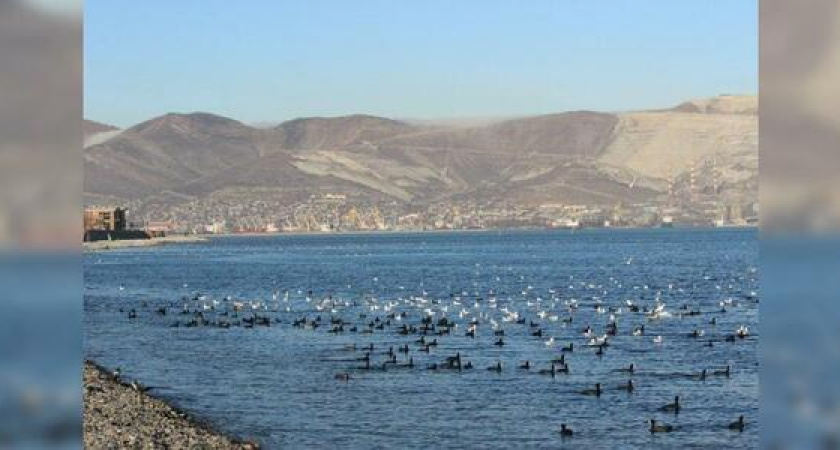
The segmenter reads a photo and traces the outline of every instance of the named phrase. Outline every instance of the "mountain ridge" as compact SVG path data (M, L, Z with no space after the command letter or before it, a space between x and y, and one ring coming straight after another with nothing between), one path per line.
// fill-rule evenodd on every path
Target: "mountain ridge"
M710 99L690 100L670 109L621 113L575 111L515 118L471 126L428 125L363 114L292 119L269 128L254 127L230 118L202 112L165 114L135 125L85 149L85 192L90 197L108 197L143 203L146 198L163 195L181 201L211 197L221 191L275 189L292 201L332 190L365 199L387 199L421 205L452 198L471 198L489 201L513 201L524 204L589 202L602 203L657 201L699 165L713 160L730 197L750 201L757 195L750 186L757 173L757 98L749 96L721 96Z

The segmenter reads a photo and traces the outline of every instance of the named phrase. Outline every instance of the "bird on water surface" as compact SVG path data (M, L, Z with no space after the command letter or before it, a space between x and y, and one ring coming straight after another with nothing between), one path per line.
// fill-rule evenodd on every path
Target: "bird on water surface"
M635 366L632 362L628 367L624 368L617 369L617 372L626 373L634 373L635 369Z
M565 437L569 437L573 436L573 431L564 423L562 423L559 432L561 436Z
M584 389L581 393L581 394L586 395L599 397L600 396L602 392L600 383L596 383L594 389Z
M659 433L670 432L674 430L673 426L666 424L657 424L656 420L650 418L650 427L649 429L650 433Z
M669 412L673 412L677 415L680 411L681 407L679 400L679 396L675 396L674 402L663 406L659 409L660 411Z
M744 417L742 414L737 420L729 424L728 427L730 430L742 432L743 431L745 427L745 422Z
M725 369L721 370L715 370L712 375L719 375L729 377L731 372L730 370L731 370L729 365L727 365Z
M346 373L339 373L334 376L334 379L341 381L348 381L352 378L350 374L345 372Z
M635 389L634 383L633 382L631 378L626 384L623 384L618 387L618 390L625 391L629 393L632 393Z

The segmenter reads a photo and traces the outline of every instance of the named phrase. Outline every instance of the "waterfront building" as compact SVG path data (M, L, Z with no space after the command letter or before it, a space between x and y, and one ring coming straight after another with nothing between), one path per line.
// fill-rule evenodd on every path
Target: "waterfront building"
M85 209L83 218L84 226L84 231L96 230L113 231L124 231L127 227L126 214L128 209L117 207L92 207Z

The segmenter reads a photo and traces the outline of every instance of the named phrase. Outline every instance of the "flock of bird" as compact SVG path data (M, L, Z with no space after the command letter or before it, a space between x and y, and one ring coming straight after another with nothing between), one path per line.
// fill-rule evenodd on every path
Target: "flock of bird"
M667 308L662 291L643 286L633 286L640 293L635 298L607 301L608 289L603 285L571 280L567 287L539 291L529 284L516 293L476 288L435 295L421 288L411 295L403 286L393 293L318 294L310 290L276 291L266 300L245 300L227 296L215 298L201 293L193 293L165 304L142 302L140 308L119 310L131 320L159 318L172 327L209 327L222 329L290 326L297 330L356 337L353 344L340 346L336 351L354 356L337 359L345 366L333 376L337 381L348 382L363 373L405 370L432 372L462 372L478 370L494 373L513 371L555 378L569 374L592 357L609 359L611 345L623 339L636 339L653 349L669 340L683 340L699 347L726 345L754 337L747 326L737 325L722 330L717 321L741 303L758 303L756 292L737 293L712 303L687 302L674 309ZM469 357L470 352L478 347L502 349L512 344L536 346L546 357L540 361L523 360L509 368L501 359L482 365ZM603 383L599 381L577 392L582 396L599 397L607 390L622 391L632 395L640 386L633 380L642 372L655 376L654 372L630 363L611 370L617 379ZM730 365L722 364L715 367L704 367L690 373L670 374L688 380L703 381L713 377L729 378L733 373ZM656 324L677 317L683 330L677 333L650 333L651 329L663 329ZM678 427L651 418L648 422L650 434L677 431ZM679 414L684 409L677 395L671 403L664 404L655 412ZM736 420L720 427L743 432L747 424L742 414ZM665 291L675 298L690 298L683 290L670 284ZM558 434L570 438L575 433L568 423L561 423Z

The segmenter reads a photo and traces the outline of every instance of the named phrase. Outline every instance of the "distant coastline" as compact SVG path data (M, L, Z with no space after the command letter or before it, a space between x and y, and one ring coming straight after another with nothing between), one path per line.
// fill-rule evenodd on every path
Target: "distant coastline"
M100 241L83 243L83 251L92 252L130 248L152 247L166 245L200 243L209 241L213 239L223 239L239 237L264 237L295 236L342 236L367 235L431 234L464 233L497 233L550 231L565 232L584 232L618 230L642 231L647 230L709 230L758 229L758 225L735 225L722 227L706 226L647 227L624 227L606 228L602 227L566 228L540 228L534 227L466 229L400 230L359 230L337 231L304 231L265 233L248 232L242 233L231 233L174 235L149 239Z
M202 235L175 235L171 236L146 239L118 240L87 242L82 243L84 252L110 250L124 248L147 247L172 244L178 244L204 242L209 239Z
M525 227L503 228L461 229L402 230L358 230L336 231L301 231L266 233L251 232L235 233L201 234L195 236L203 236L208 240L214 238L247 237L307 236L352 235L377 235L400 234L434 234L457 233L503 233L523 231L554 231L581 232L607 230L705 230L718 229L722 230L741 229L758 229L759 225L728 225L724 226L685 226L663 227L597 227L563 228Z

